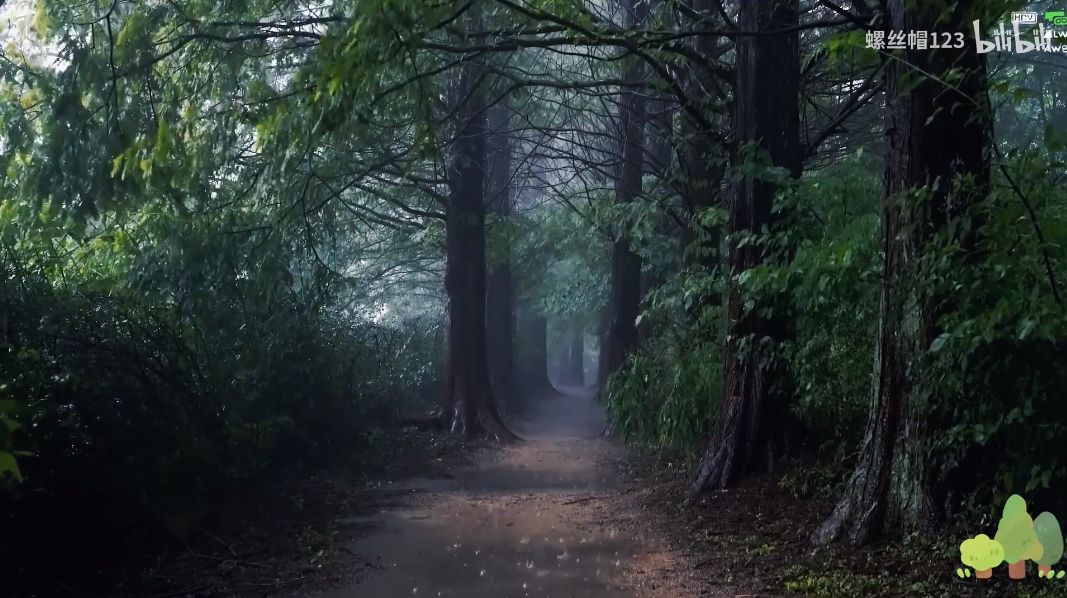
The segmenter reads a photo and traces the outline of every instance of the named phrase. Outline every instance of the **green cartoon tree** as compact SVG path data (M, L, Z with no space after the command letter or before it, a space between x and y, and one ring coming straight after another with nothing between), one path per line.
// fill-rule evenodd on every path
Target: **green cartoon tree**
M992 574L992 569L1000 565L1004 560L1004 550L1000 543L984 534L980 534L975 537L964 541L960 546L961 560L964 564L974 569L976 579L989 579Z
M1042 557L1043 547L1035 532L1033 520L1027 511L1024 499L1018 495L1012 495L1006 502L995 538L1003 547L1004 559L1009 564L1009 577L1013 579L1024 579L1026 574L1026 560L1032 560L1036 561Z
M1043 548L1042 554L1036 561L1039 566L1039 572L1040 576L1046 576L1052 571L1052 567L1062 558L1064 550L1064 541L1062 532L1057 519L1054 515L1048 512L1042 512L1034 521L1034 531Z

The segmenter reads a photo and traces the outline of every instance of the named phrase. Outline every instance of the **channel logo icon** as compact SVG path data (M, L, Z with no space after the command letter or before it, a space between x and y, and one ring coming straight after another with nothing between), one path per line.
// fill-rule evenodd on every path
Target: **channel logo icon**
M1037 24L1039 16L1037 12L1022 11L1012 12L1011 19L1013 23L1028 24Z

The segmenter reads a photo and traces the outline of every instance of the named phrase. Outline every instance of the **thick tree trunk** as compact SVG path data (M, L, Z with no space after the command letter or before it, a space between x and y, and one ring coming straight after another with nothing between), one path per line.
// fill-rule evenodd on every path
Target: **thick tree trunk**
M724 392L717 424L694 484L694 491L725 488L746 473L767 470L783 449L786 413L781 362L772 355L773 345L781 338L784 326L778 315L765 316L755 309L745 309L736 281L732 282L728 302L729 339L725 348ZM784 33L741 37L737 44L737 85L735 93L735 128L740 150L734 164L750 161L752 149L769 155L770 163L798 177L800 169L799 129L799 39L795 30ZM729 209L730 252L729 257L731 279L766 261L766 250L757 243L741 243L747 235L756 234L773 225L772 205L778 187L765 178L746 174L737 184ZM740 29L761 32L794 29L798 21L798 0L749 0L741 4Z
M916 261L923 251L925 241L961 215L988 186L989 166L986 154L991 139L984 59L970 43L962 48L904 52L899 60L887 61L885 134L887 145L882 216L883 274L877 384L859 458L844 493L830 517L817 530L813 539L819 542L842 540L855 544L868 542L893 532L926 524L934 514L928 467L927 419L920 405L918 382L930 344L938 333L936 325L945 303L921 296L914 285ZM887 3L887 29L965 31L976 14L977 0L949 3L945 1L920 4L896 0ZM973 228L961 232L960 243L966 253L974 243ZM943 79L951 71L960 75L950 88L927 75ZM969 178L969 187L953 188L961 176ZM924 187L928 195L919 199L913 191Z
M616 372L623 364L626 358L637 346L639 337L637 323L640 308L641 286L641 259L632 251L628 240L620 239L613 244L610 301L610 320L604 339L602 350L603 354L602 365L599 375L602 387L610 375Z
M515 308L511 262L511 242L505 225L493 236L502 246L491 261L487 284L487 331L489 347L488 362L494 392L497 397L512 397L515 391L514 354ZM488 190L488 207L497 218L497 222L504 224L511 214L510 171L510 141L508 137L508 106L502 102L490 110L489 118L492 147L490 158L490 180Z
M445 287L448 299L449 325L448 369L441 416L444 429L468 438L487 436L502 442L517 438L503 422L492 392L487 363L486 312L485 181L487 124L484 91L479 83L482 68L477 60L471 60L460 68L454 90L456 126L448 170L449 196L447 206Z
M632 249L627 233L622 233L613 245L608 322L602 348L603 355L598 376L601 389L609 376L617 371L638 344L637 318L640 310L642 260ZM632 89L625 89L620 104L621 145L623 158L616 186L616 202L627 203L634 201L640 193L643 171L643 135L645 104L642 94ZM643 25L647 16L648 4L640 0L622 0L630 23ZM637 83L642 79L642 70L636 59L631 58L626 68L625 80Z

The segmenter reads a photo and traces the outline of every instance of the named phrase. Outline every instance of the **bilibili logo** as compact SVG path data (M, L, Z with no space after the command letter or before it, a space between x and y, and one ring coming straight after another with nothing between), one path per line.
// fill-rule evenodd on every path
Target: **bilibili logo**
M1054 570L1053 566L1060 561L1064 552L1064 538L1057 518L1049 512L1043 512L1034 519L1028 512L1025 500L1020 495L1012 495L1005 504L995 537L991 539L983 533L960 544L961 561L970 568L958 568L956 572L960 578L970 577L973 569L975 578L986 581L992 577L994 569L1007 562L1009 578L1017 580L1026 578L1028 560L1037 564L1039 578L1049 580L1060 580L1067 576L1067 572Z

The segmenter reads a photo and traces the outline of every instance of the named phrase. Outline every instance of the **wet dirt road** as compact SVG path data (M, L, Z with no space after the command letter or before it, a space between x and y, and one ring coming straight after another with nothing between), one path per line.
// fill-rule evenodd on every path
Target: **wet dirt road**
M572 393L545 400L528 420L511 424L526 440L508 448L480 453L473 465L455 469L453 479L409 481L419 497L411 507L375 516L374 531L348 546L351 551L381 567L358 585L324 594L332 598L415 596L479 598L666 597L678 598L687 595L678 572L689 569L632 507L618 498L629 492L623 475L619 472L612 442L600 437L604 424L603 410L588 393Z

